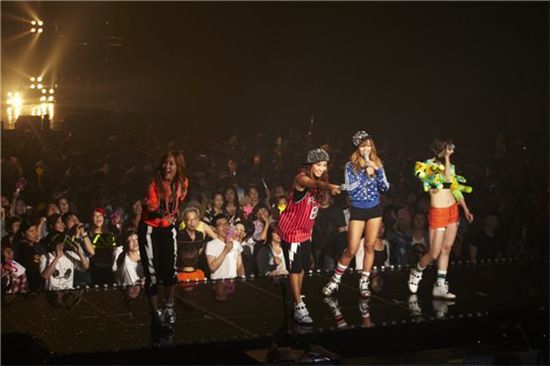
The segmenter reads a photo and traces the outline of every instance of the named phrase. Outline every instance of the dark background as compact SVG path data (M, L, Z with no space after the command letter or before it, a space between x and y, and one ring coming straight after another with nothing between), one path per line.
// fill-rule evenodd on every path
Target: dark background
M383 3L279 2L274 3L152 2L76 2L2 3L2 81L11 80L19 68L40 70L49 62L69 107L90 107L138 114L168 125L209 127L218 132L236 125L243 129L306 128L312 115L320 131L352 131L360 127L377 136L394 139L404 143L411 140L430 140L435 132L448 132L459 142L492 147L497 132L532 140L548 139L548 2ZM20 59L32 36L10 40L29 26L16 17L30 18L32 12L44 19L47 28L29 58Z

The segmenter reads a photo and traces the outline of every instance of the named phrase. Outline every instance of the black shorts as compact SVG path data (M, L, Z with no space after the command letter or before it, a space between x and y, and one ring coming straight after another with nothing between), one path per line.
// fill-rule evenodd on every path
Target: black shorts
M366 221L370 219L382 217L383 212L380 204L376 206L371 208L359 208L351 206L350 209L350 220Z
M302 273L302 271L309 271L310 267L311 249L311 241L309 240L304 242L298 243L288 243L284 241L281 241L286 267L289 273Z
M158 292L158 284L161 283L167 286L175 285L177 283L176 272L176 256L177 252L176 235L176 230L174 226L164 228L152 227L140 222L138 229L138 239L140 252L140 256L145 276L145 288L148 295L156 295Z

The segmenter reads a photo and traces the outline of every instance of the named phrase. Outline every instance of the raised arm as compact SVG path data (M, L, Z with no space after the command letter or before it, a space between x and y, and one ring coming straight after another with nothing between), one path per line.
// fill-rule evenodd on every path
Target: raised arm
M295 184L296 186L303 187L311 189L315 189L328 190L332 195L339 194L341 191L340 186L326 182L321 181L312 179L304 174L302 174L297 177Z

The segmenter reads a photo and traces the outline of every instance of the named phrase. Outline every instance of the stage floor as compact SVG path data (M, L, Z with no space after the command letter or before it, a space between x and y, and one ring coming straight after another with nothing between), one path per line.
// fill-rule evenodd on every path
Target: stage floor
M139 288L100 287L58 292L20 295L4 298L2 304L2 334L3 346L11 345L17 337L26 336L33 340L34 348L38 343L49 361L78 357L81 362L97 359L98 354L128 353L156 349L202 345L201 352L217 352L208 344L216 344L269 345L276 335L281 342L289 336L304 334L315 335L316 339L330 349L331 343L323 334L344 335L347 331L366 336L384 328L386 332L404 332L433 323L452 332L454 321L475 324L490 324L486 319L497 316L501 318L507 314L523 314L538 317L548 337L548 258L529 258L520 260L510 259L474 264L451 264L448 279L451 291L458 295L454 302L436 301L430 293L436 276L433 266L426 270L417 295L411 296L407 288L408 268L379 270L376 286L369 301L362 301L359 295L357 273L345 273L339 292L328 302L321 293L321 289L330 277L326 273L308 273L304 280L305 301L315 322L313 327L296 327L291 320L285 332L283 290L284 279L252 278L179 285L177 289L175 305L177 320L173 328L159 332L152 327L148 302L143 293L134 298ZM396 345L404 351L421 350L427 347L409 336L406 344ZM3 347L2 361L18 359L14 353L24 351L23 341L16 349ZM356 345L333 346L342 354L347 347L363 347L361 341ZM333 303L337 299L341 316L327 302ZM204 354L204 360L216 359L215 355ZM384 347L379 348L369 353L385 352ZM475 340L463 340L466 346ZM433 348L440 347L434 339Z

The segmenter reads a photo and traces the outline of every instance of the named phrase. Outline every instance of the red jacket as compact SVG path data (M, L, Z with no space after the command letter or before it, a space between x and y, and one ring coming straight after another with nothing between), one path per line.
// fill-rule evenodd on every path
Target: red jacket
M145 224L154 227L167 227L171 226L177 217L180 202L183 202L186 196L188 187L188 181L185 177L183 187L179 186L176 188L175 197L169 183L163 180L165 195L164 199L161 199L159 190L154 180L149 185L147 195L142 215L142 219Z

